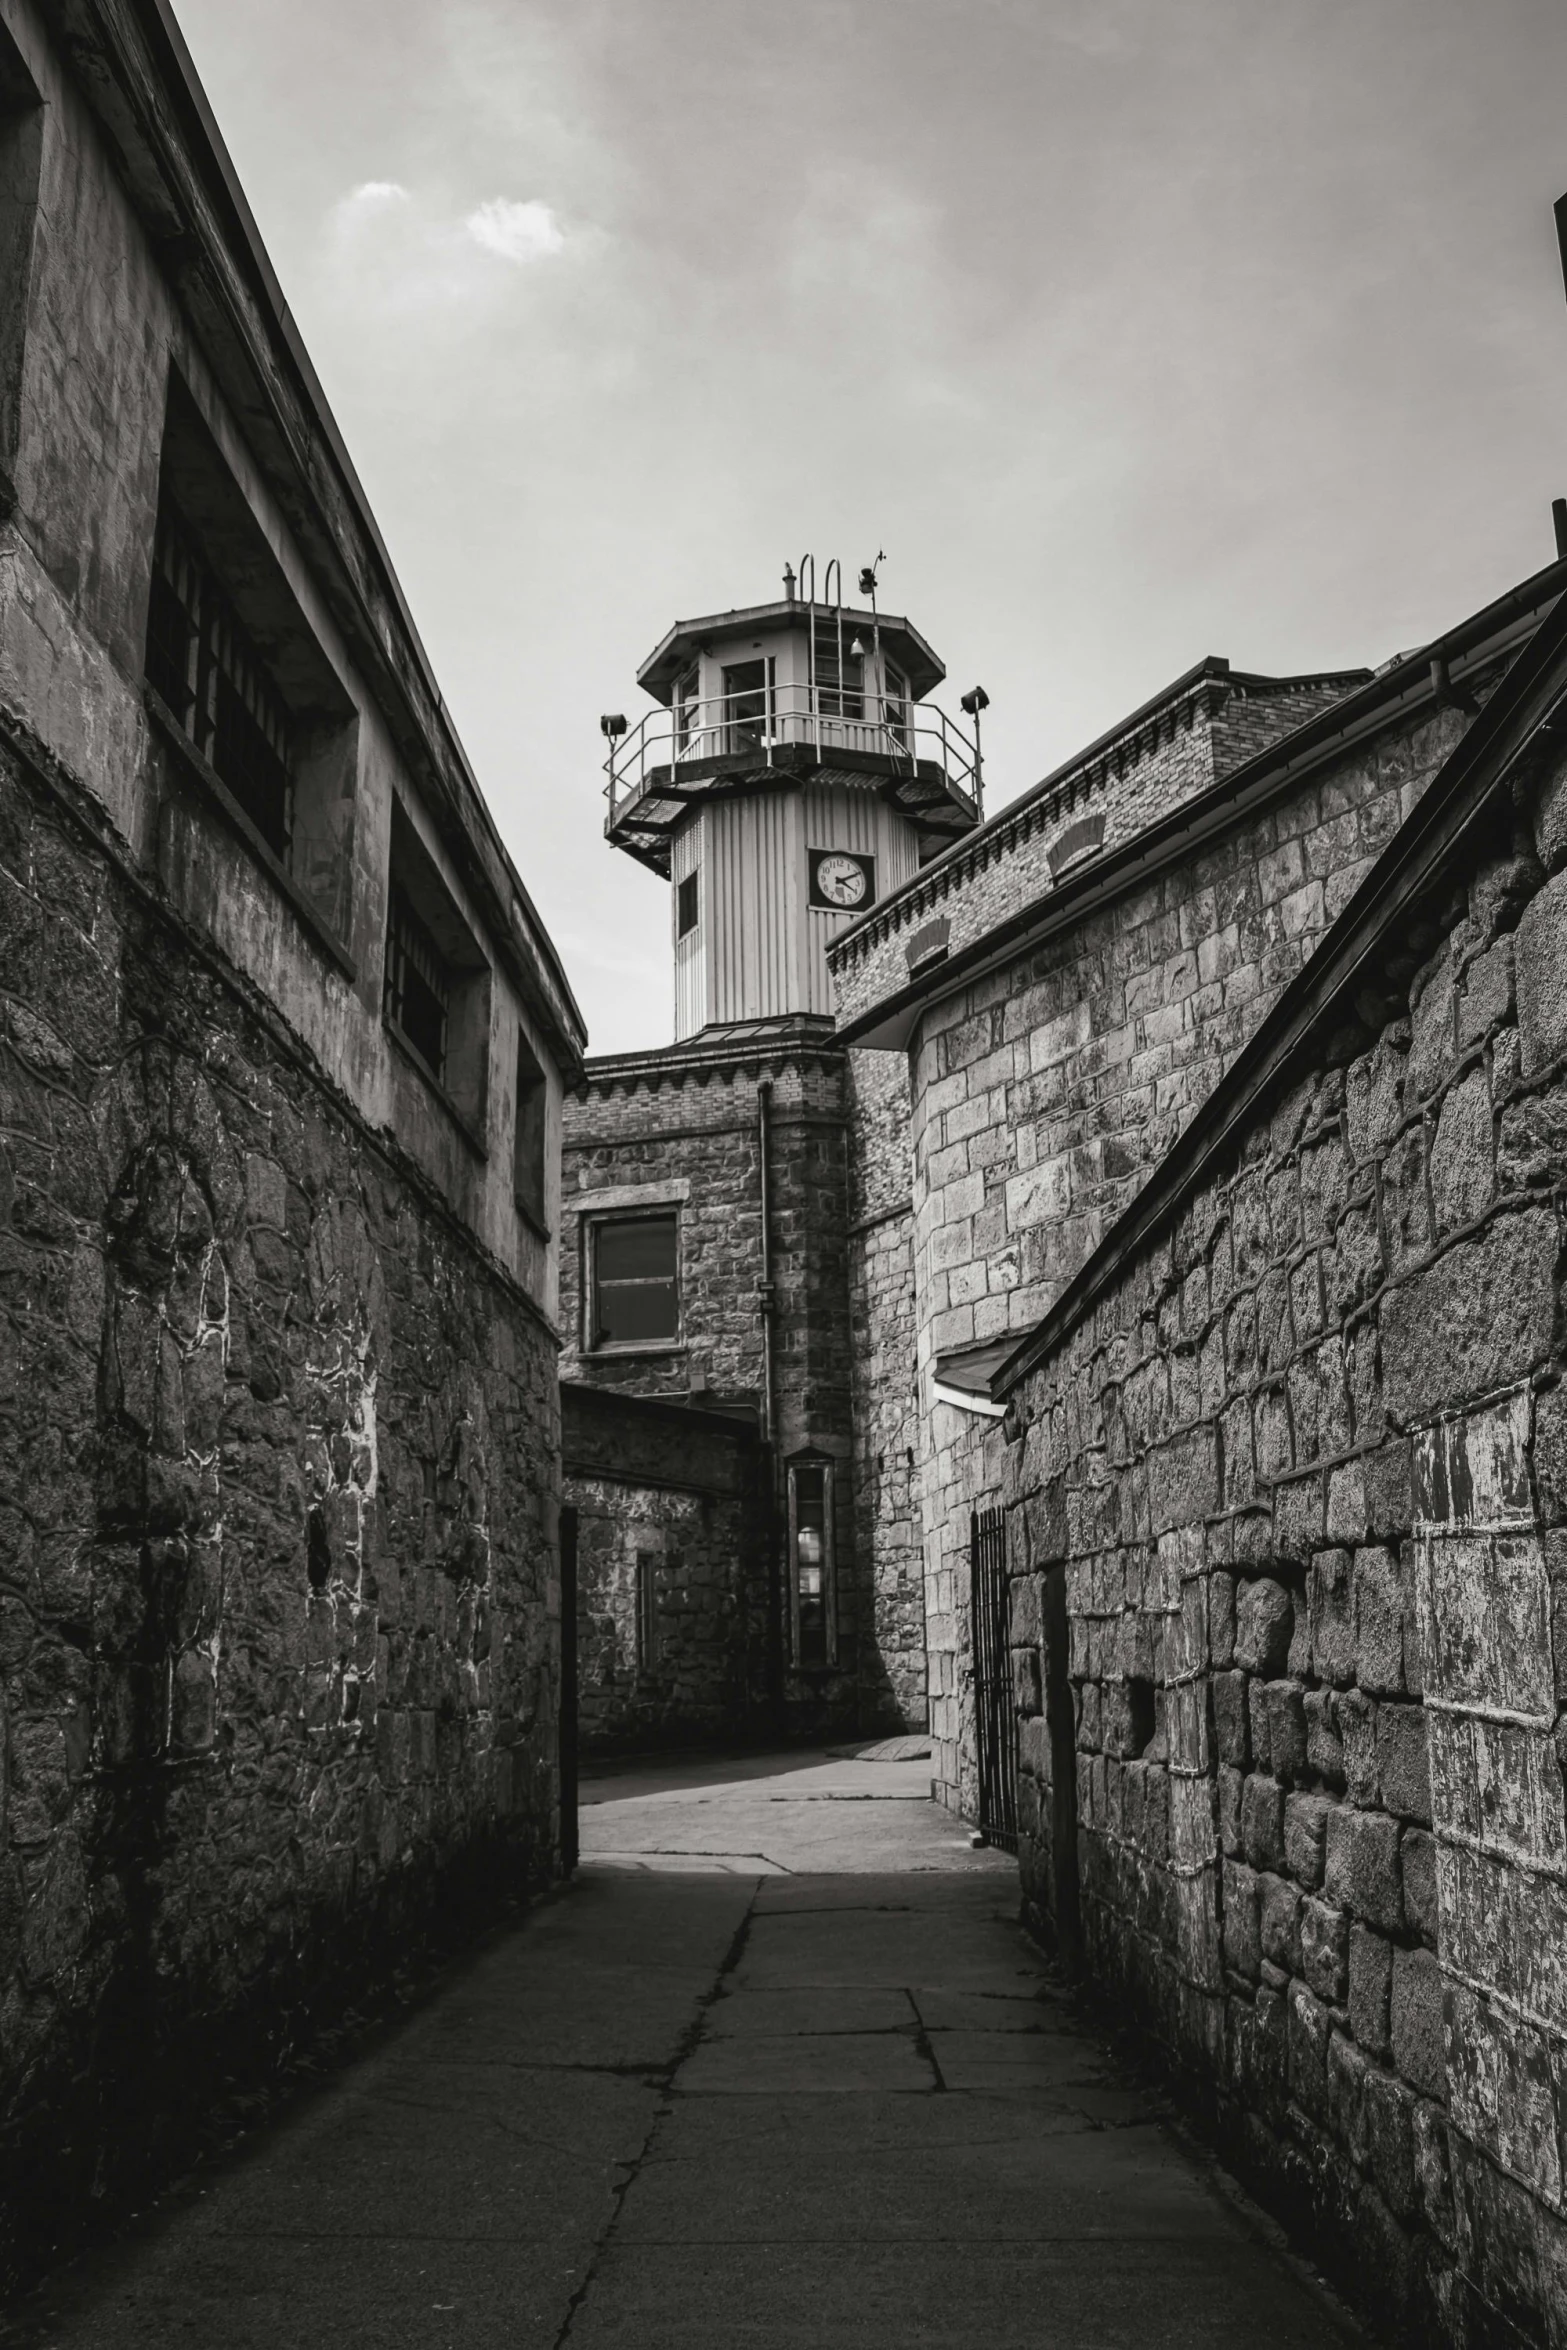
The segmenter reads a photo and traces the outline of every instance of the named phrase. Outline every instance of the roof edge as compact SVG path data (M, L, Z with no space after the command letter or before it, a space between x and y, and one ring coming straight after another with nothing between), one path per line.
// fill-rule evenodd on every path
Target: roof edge
M1017 1345L992 1378L991 1395L1001 1401L1068 1338L1141 1252L1158 1237L1207 1169L1230 1148L1268 1096L1297 1073L1299 1058L1358 986L1401 909L1436 881L1505 785L1512 765L1555 715L1567 708L1567 604L1559 604L1521 652L1340 916L1127 1209L1050 1310Z

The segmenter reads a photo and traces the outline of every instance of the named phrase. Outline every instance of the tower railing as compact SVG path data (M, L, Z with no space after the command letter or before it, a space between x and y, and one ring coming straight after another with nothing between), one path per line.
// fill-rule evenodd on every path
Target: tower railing
M695 697L654 709L626 733L612 740L606 765L609 824L652 787L679 783L683 768L693 777L702 764L736 757L774 764L780 751L805 746L826 760L834 754L886 758L912 775L918 767L938 766L950 787L977 806L977 754L975 740L936 706L836 683L768 681L767 685L715 696Z

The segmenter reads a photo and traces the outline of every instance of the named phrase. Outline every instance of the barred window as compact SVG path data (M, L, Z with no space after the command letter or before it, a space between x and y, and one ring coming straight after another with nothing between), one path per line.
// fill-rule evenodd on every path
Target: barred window
M274 855L287 864L293 839L295 750L287 710L192 534L166 496L157 517L145 663L146 677L192 745L208 763Z
M405 891L393 885L389 902L384 1013L436 1081L445 1084L453 974L442 952Z

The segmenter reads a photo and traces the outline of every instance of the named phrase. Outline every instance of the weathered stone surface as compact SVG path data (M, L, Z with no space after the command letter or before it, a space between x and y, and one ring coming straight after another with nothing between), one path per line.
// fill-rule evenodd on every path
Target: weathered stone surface
M1302 1977L1318 1998L1336 2007L1344 2005L1347 1991L1349 1920L1344 1912L1324 1902L1308 1898L1300 1911L1300 1957Z
M1554 874L1526 908L1518 926L1515 941L1519 1036L1522 1074L1529 1077L1567 1051L1567 875Z
M1479 1237L1457 1242L1427 1268L1389 1290L1381 1311L1382 1360L1389 1408L1405 1422L1420 1411L1467 1400L1526 1376L1550 1351L1557 1243L1553 1217L1545 1210L1531 1209L1496 1218Z
M1429 2096L1440 2097L1446 2092L1446 2070L1443 2049L1443 1979L1435 1953L1399 1948L1393 1952L1390 2010L1390 2041L1394 2061L1406 2080Z
M1270 1677L1283 1671L1287 1662L1293 1627L1293 1602L1285 1586L1265 1576L1242 1583L1237 1595L1236 1663L1249 1673Z
M1351 1929L1349 1949L1349 2006L1352 2029L1359 2045L1375 2055L1386 2052L1389 2046L1389 2016L1391 1985L1392 1945L1379 1933L1357 1922Z
M1401 1928L1403 1917L1397 1822L1386 1815L1336 1808L1328 1819L1324 1883L1328 1898L1364 1922L1393 1932Z
M1307 1890L1314 1890L1322 1884L1325 1861L1326 1824L1331 1807L1327 1799L1310 1794L1292 1793L1286 1799L1284 1834L1286 1864L1292 1877Z

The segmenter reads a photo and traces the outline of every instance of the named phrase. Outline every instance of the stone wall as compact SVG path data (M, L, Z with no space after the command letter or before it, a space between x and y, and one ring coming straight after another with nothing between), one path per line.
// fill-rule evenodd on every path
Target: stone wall
M563 1389L563 1500L577 1516L579 1734L585 1751L741 1740L767 1717L769 1696L768 1577L763 1466L754 1422L570 1385Z
M917 1460L919 1439L907 1065L893 1056L861 1052L850 1054L851 1118L849 1141L849 1313L852 1353L854 1511L857 1554L869 1561L876 1683L867 1693L864 1727L911 1731L927 1728L924 1583Z
M178 2157L217 2080L261 2076L340 1999L373 1991L432 1918L484 1912L544 1881L557 1855L557 1407L553 1329L390 1139L369 1129L259 993L151 893L89 799L9 725L0 766L0 1225L0 1889L0 2273L26 2269L91 2198L112 2198Z
M1136 894L1113 896L1051 940L926 1012L911 1050L918 1362L924 1381L943 1352L1024 1333L1046 1312L1159 1161L1356 888L1462 730L1463 718L1449 710L1402 727L1290 790ZM999 1456L992 1423L937 1401L925 1416L922 1470L932 1713L938 1779L956 1808L968 1809L966 1558L970 1509L993 1500Z
M1133 717L936 859L833 944L830 962L839 1017L846 1022L905 984L907 942L935 917L946 919L950 954L958 952L1050 891L1062 859L1114 850L1367 680L1364 669L1311 678L1276 679L1230 672L1227 661L1205 661Z
M821 1019L801 1018L731 1035L721 1030L666 1050L594 1060L565 1113L563 1313L569 1341L563 1367L570 1380L605 1391L743 1408L760 1419L765 1400L760 1093L768 1087L774 1457L780 1526L787 1460L810 1449L836 1462L837 1666L796 1674L778 1651L766 1722L795 1736L851 1732L867 1712L880 1723L870 1559L859 1541L853 1475L847 1158L849 1115L846 1060ZM585 1347L582 1326L585 1220L594 1213L672 1204L679 1213L680 1336L669 1346ZM749 1612L765 1620L776 1566L764 1540L748 1564Z
M1442 895L1402 909L1352 996L1298 1053L1288 1092L1259 1097L1240 1142L1218 1155L1018 1388L994 1468L1007 1507L1027 1898L1042 1928L1082 1942L1092 1982L1153 2034L1217 2119L1233 2157L1376 2307L1426 2342L1558 2338L1567 2268L1561 2125L1567 2112L1567 1879L1567 1412L1562 1405L1561 1216L1567 1193L1567 894L1567 840L1560 774L1521 828L1504 794Z

